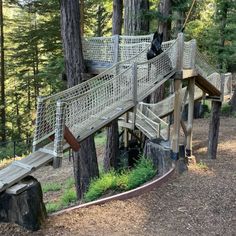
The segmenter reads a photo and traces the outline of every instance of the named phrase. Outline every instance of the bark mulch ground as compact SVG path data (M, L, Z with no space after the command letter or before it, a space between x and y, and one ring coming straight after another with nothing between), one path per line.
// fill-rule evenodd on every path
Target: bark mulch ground
M189 166L189 171L180 176L177 176L161 187L150 192L144 194L139 197L124 201L114 201L101 206L93 206L85 209L75 210L65 214L49 217L43 229L34 233L29 232L16 225L0 224L0 235L15 235L19 236L28 235L67 235L69 236L78 235L158 235L162 236L175 235L236 235L236 126L236 118L224 118L221 122L218 156L216 160L207 160L206 155L208 124L206 119L196 120L194 130L194 153L199 164Z

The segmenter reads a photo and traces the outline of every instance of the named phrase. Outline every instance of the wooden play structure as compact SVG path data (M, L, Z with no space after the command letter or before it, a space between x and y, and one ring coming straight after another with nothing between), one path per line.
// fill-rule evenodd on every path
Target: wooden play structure
M38 98L36 125L33 146L33 152L27 157L19 161L15 161L4 169L0 170L0 192L6 191L17 194L25 187L17 183L37 169L51 162L55 168L60 167L64 151L70 147L75 151L79 150L79 143L115 119L119 118L119 124L125 131L137 128L150 139L161 138L170 142L171 156L172 160L178 160L179 148L179 133L182 125L185 136L187 155L191 156L192 145L194 101L204 98L212 100L213 108L216 115L219 111L220 105L225 94L230 92L230 74L219 74L215 68L209 65L207 61L197 48L195 39L184 43L184 35L180 33L177 39L162 43L162 47L164 52L151 60L146 60L146 54L153 36L118 36L95 38L87 38L83 39L84 56L90 72L98 75L87 81L51 96ZM143 100L168 80L173 87L173 93L161 101L155 104L144 103ZM212 139L217 139L218 122L213 116ZM185 105L188 104L188 118L187 125L180 119ZM169 124L165 118L172 113L174 117L171 134L169 130ZM216 149L217 142L209 142L209 148L213 154ZM129 135L125 135L125 145L127 145Z

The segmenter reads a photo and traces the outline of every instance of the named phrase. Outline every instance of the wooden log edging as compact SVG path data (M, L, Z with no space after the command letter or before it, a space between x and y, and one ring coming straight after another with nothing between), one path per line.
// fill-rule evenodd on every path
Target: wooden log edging
M175 165L173 165L173 167L166 173L162 176L157 179L150 182L134 189L121 193L108 197L83 204L65 209L59 211L55 213L50 214L49 216L54 216L61 215L61 214L69 212L76 209L84 208L95 205L101 205L111 201L118 200L126 200L135 197L139 196L142 194L152 190L153 189L157 187L159 187L164 183L171 178L175 171Z

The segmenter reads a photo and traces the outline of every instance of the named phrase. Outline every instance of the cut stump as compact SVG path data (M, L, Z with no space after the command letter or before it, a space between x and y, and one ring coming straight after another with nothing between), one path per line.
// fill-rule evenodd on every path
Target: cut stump
M29 230L34 231L38 230L44 221L46 217L46 211L45 206L43 202L43 196L41 186L39 182L35 178L28 176L19 183L4 192L0 194L0 222L13 223L19 224L19 225L24 227Z

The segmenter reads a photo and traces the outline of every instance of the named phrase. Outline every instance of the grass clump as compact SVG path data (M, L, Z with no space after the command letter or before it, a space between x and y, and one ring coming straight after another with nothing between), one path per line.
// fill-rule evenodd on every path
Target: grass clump
M59 203L55 202L47 202L45 206L48 213L52 213L58 211L60 208L61 210L61 207Z
M232 115L233 111L232 113L232 108L230 104L226 103L224 103L221 108L221 115L225 116L229 116L228 117Z
M50 182L52 183L47 183L42 185L42 189L43 193L46 193L52 191L57 191L61 190L61 184L57 183L54 183Z
M61 197L59 202L61 207L65 207L71 204L76 202L77 200L76 192L75 189L71 188L72 189L66 189Z
M110 190L114 190L120 192L132 189L139 186L154 177L156 173L156 170L153 165L150 159L144 158L146 157L141 157L137 162L135 166L132 170L125 170L120 174L118 174L114 171L109 172L101 175L101 177L96 179L92 181L87 192L86 193L84 197L85 202L87 202L92 201L97 199L103 195L108 191Z
M96 199L103 195L104 193L110 189L115 189L117 185L117 176L115 172L116 171L110 171L112 172L105 173L100 176L101 177L93 180L92 180L89 186L89 188L84 197L84 199L86 202L95 200Z
M207 171L208 170L208 166L206 165L207 164L201 161L198 163L197 162L197 167L202 170Z
M156 172L156 170L153 165L150 159L145 158L141 158L137 163L134 169L129 172L126 175L128 176L122 176L121 179L127 181L125 184L124 181L121 185L123 190L129 190L139 186L145 182L149 180L155 176Z
M106 141L106 136L104 132L102 132L95 135L95 143L97 146L101 146L105 145Z

